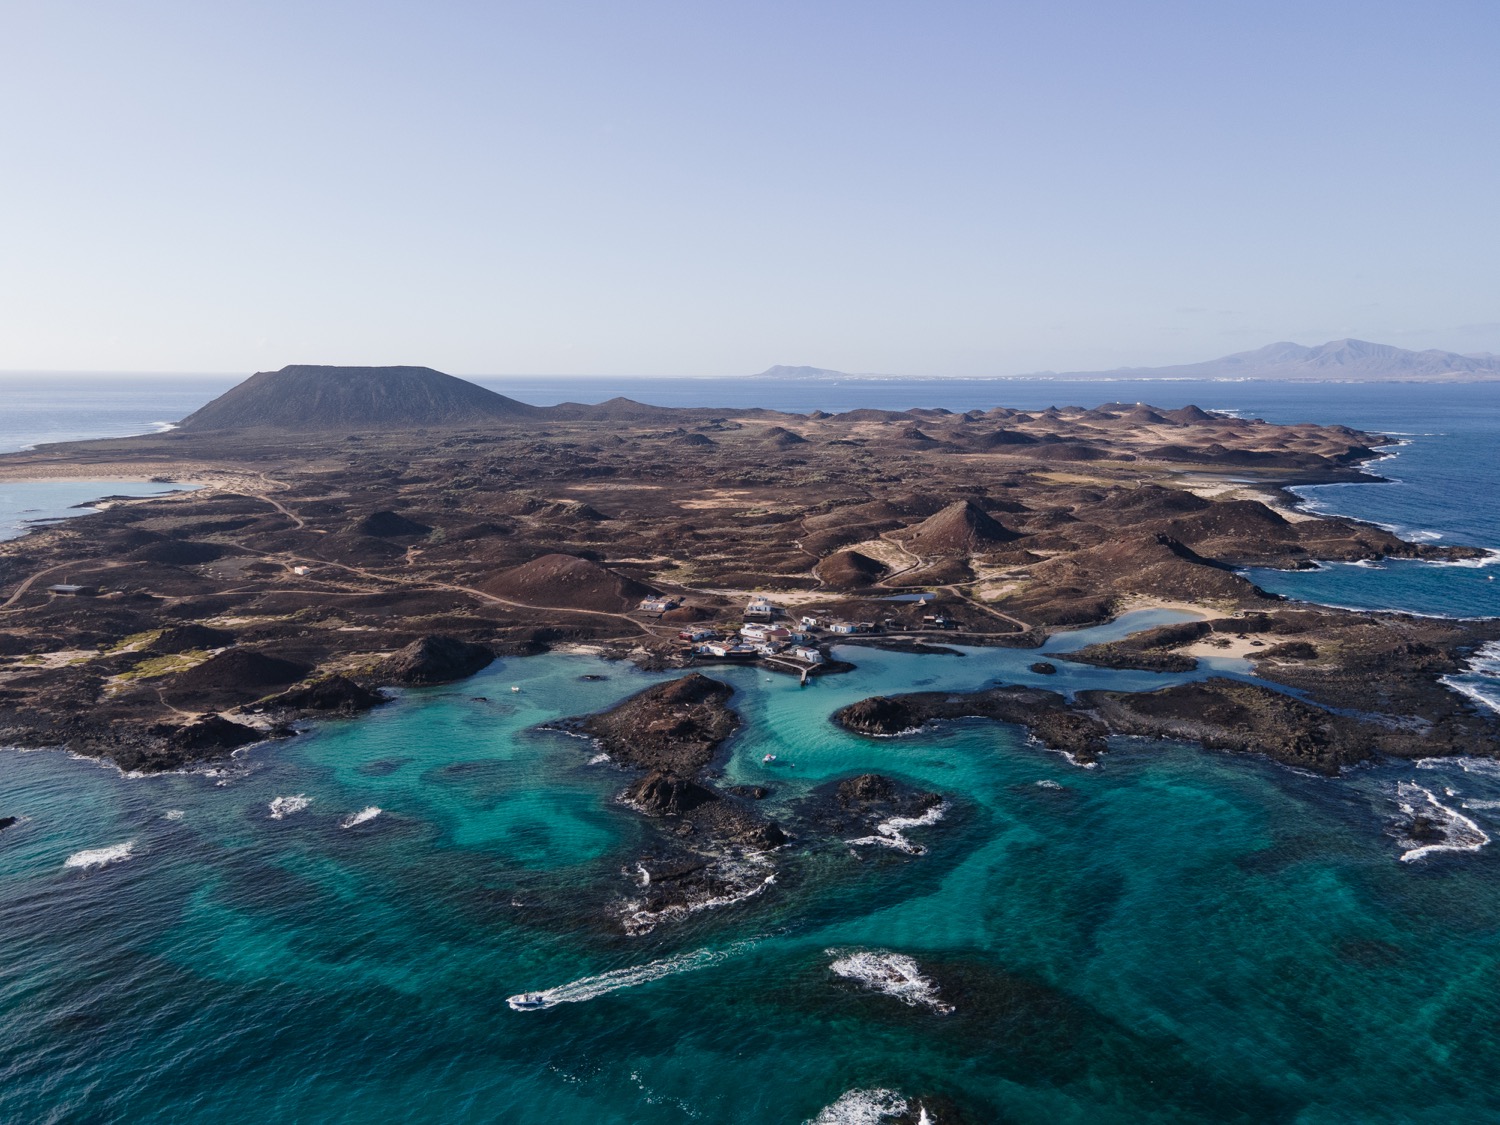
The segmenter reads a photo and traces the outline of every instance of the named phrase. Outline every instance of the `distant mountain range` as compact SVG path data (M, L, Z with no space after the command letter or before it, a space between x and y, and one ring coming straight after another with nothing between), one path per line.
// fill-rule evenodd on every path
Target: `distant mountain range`
M1467 355L1434 349L1417 351L1352 339L1343 339L1309 347L1286 341L1200 363L1148 368L1124 368L1094 372L1036 373L1040 377L1067 378L1217 379L1268 379L1318 381L1472 381L1500 378L1500 356L1487 353Z
M773 365L753 377L759 378L801 379L842 378L857 377L848 373L836 370L810 366Z
M1410 381L1461 382L1500 379L1500 355L1488 353L1462 354L1434 349L1418 351L1353 339L1342 339L1311 347L1283 341L1258 349L1198 363L1158 367L1131 367L1100 371L1034 372L1020 377L1067 380L1096 379L1255 379L1305 381ZM895 376L857 375L820 367L776 365L755 376L788 379L891 378Z

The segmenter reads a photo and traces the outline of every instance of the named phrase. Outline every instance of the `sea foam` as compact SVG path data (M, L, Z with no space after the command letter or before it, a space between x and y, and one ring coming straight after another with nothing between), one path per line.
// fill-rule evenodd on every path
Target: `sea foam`
M369 806L346 817L340 824L341 828L348 829L367 822L381 815L383 810L376 806Z
M926 848L907 839L903 830L935 824L944 817L947 807L946 803L940 803L918 817L892 817L875 825L875 835L846 840L850 846L877 845L892 848L913 855L922 855L926 853Z
M86 870L98 869L129 859L134 851L134 840L102 848L82 850L72 854L65 860L65 867Z
M1397 788L1398 804L1404 814L1414 816L1420 813L1440 822L1444 833L1443 842L1426 844L1410 839L1402 841L1407 847L1400 857L1402 862L1411 862L1444 852L1477 852L1490 842L1490 838L1473 820L1442 804L1432 792L1411 782L1399 782Z
M1446 675L1439 678L1441 683L1491 711L1500 713L1500 642L1487 642L1468 659L1465 672L1457 675Z
M861 983L869 990L892 997L911 1007L925 1007L940 1014L948 1014L954 1010L953 1006L939 999L937 985L922 974L918 962L906 955L882 950L845 952L831 949L826 953L836 958L829 967L835 975Z
M293 796L277 796L269 803L270 819L281 820L287 816L303 810L311 803L311 799L305 795L300 794Z
M911 1108L909 1101L899 1093L891 1089L878 1088L849 1090L808 1122L807 1125L878 1125L882 1122L909 1113ZM924 1109L920 1121L930 1121Z
M620 909L623 930L632 937L646 935L663 922L679 920L702 911L735 904L760 895L776 883L777 875L774 866L762 856L756 853L717 856L707 866L713 877L710 883L718 892L682 902L678 902L653 910L638 901L626 901ZM638 885L643 888L651 886L651 876L643 865L637 865Z

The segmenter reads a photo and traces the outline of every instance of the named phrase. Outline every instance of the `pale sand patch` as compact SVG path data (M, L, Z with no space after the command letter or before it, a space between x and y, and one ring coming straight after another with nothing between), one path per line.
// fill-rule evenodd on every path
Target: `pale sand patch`
M675 503L677 507L690 510L719 509L729 507L739 508L746 507L759 507L769 512L776 509L775 503L766 499L764 491L752 489L721 489L711 491L695 499L680 500Z
M1242 658L1254 655L1269 644L1261 636L1214 633L1190 645L1174 650L1193 657L1225 656ZM1216 609L1211 605L1140 596L1133 596L1125 600L1122 612L1127 611L1159 609L1173 610L1189 613L1201 619L1218 618L1232 616L1232 611ZM1262 645L1253 645L1256 640L1262 641ZM1227 644L1214 643L1227 640Z
M229 480L249 480L253 478L200 464L176 462L103 462L65 461L41 458L0 458L0 480L35 482L84 480L140 482L155 477L167 478L163 483L196 484L200 485L221 484Z
M913 558L899 547L887 540L875 538L838 549L842 551L854 551L871 558L893 571L909 569L914 563Z
M996 581L981 581L974 586L976 597L982 602L994 602L1013 596L1022 589L1024 583L1017 581L1000 582Z
M1128 595L1121 600L1121 613L1134 611L1159 609L1181 611L1202 619L1229 615L1229 611L1218 609L1207 603L1193 603L1185 601L1138 595Z
M1289 522L1304 522L1316 520L1320 517L1297 508L1286 502L1284 494L1262 485L1210 480L1202 481L1184 478L1180 483L1180 487L1204 499L1217 500L1250 500L1260 502Z
M1266 647L1264 641L1258 646L1252 644L1259 637L1216 634L1174 651L1193 657L1228 657L1245 658L1255 655Z

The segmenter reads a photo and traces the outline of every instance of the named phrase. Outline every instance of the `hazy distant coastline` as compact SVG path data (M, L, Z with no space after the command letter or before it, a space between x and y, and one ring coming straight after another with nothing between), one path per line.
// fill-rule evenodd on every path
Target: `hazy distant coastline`
M1195 363L1154 367L1130 367L1091 371L1048 371L981 377L912 376L869 373L851 373L811 366L776 365L758 374L755 378L893 380L921 381L955 378L977 381L1005 380L1174 381L1240 382L1269 380L1307 382L1486 382L1500 379L1500 356L1490 353L1463 354L1435 349L1417 351L1352 339L1341 339L1314 346L1279 341L1262 348Z

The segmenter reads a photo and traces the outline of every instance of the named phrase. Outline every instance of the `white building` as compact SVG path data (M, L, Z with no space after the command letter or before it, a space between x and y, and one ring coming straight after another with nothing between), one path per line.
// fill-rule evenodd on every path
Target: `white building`
M769 619L776 615L778 609L768 600L760 595L751 598L745 611L745 616Z

